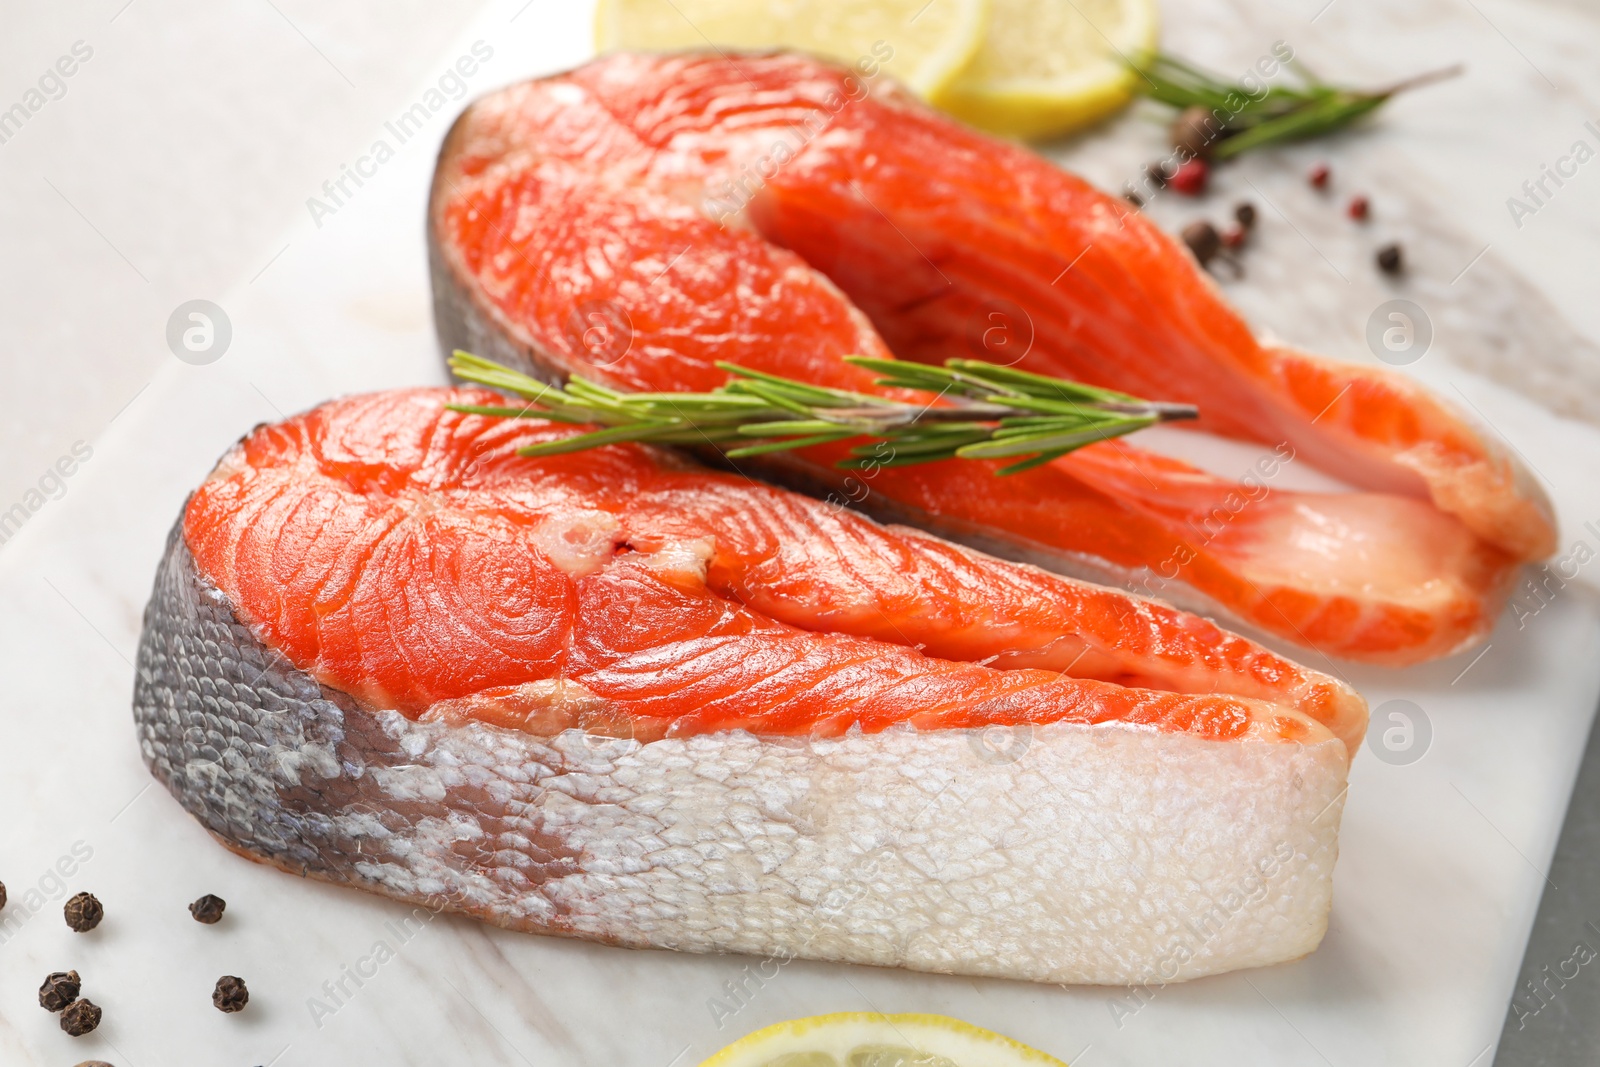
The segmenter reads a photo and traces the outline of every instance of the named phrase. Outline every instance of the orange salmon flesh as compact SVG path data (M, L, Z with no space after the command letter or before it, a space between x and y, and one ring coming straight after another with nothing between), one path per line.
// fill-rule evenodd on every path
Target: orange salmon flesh
M1203 620L1160 603L992 558L912 529L885 527L851 511L734 475L711 472L641 446L615 446L546 459L519 458L516 448L575 431L539 420L497 419L449 411L446 404L492 402L486 391L420 389L341 400L251 434L222 461L188 504L182 531L198 567L270 649L371 709L396 709L412 719L474 720L548 737L570 728L646 740L738 729L762 735L836 736L854 727L871 733L899 724L935 730L1033 723L1118 723L1215 740L1318 741L1336 735L1352 753L1366 726L1366 705L1352 689Z

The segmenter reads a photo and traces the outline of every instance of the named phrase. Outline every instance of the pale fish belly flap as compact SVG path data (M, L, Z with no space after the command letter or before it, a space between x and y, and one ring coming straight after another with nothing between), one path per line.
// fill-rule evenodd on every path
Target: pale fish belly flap
M1219 742L1131 727L1058 724L985 737L974 731L893 730L828 739L762 738L738 730L644 743L569 730L549 739L479 723L416 722L392 711L367 712L266 648L202 575L176 528L156 580L138 653L134 709L142 752L152 772L207 829L238 852L290 871L468 915L505 927L631 946L825 960L1050 982L1119 984L1178 980L1296 958L1316 948L1326 928L1347 767L1340 743Z

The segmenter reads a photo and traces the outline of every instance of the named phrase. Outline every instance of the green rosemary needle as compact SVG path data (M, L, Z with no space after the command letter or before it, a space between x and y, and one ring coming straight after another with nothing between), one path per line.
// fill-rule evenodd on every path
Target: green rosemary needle
M524 456L551 456L627 441L667 445L717 445L732 459L863 438L837 466L856 469L917 464L949 459L1019 459L996 473L1007 474L1037 466L1079 448L1167 421L1197 418L1192 405L1152 402L1122 393L973 360L949 360L944 367L852 356L845 361L877 373L879 386L932 394L934 399L922 405L809 384L724 363L717 365L732 376L727 384L707 393L625 393L575 375L560 387L458 349L449 364L459 378L523 398L526 405L450 405L454 410L493 417L525 417L601 427L593 431L522 448Z
M1159 51L1131 64L1141 77L1136 89L1145 95L1181 110L1197 106L1211 112L1216 141L1208 150L1213 159L1226 159L1269 144L1324 135L1346 127L1401 92L1459 74L1460 66L1429 72L1380 89L1362 90L1340 87L1321 81L1296 63L1288 65L1299 77L1299 86L1276 85L1262 90L1229 83L1183 60Z

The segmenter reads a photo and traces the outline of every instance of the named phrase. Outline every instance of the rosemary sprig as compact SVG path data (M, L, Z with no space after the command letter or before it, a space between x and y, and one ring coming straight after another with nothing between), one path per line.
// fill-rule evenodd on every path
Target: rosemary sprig
M877 385L932 394L950 401L949 406L919 405L805 383L724 363L717 364L733 378L710 393L624 393L575 375L563 386L550 385L501 364L458 350L449 362L457 377L524 398L526 406L450 405L455 410L494 417L529 417L602 428L520 449L523 456L549 456L627 441L669 445L719 445L731 459L861 438L874 442L857 445L837 466L856 469L917 464L953 458L1020 460L999 470L1000 475L1030 469L1091 443L1134 432L1160 422L1198 417L1194 406L1147 401L1122 393L973 360L951 360L943 367L851 356L846 361L879 374Z
M1142 77L1137 87L1143 94L1180 109L1199 106L1210 112L1217 125L1209 155L1223 160L1272 143L1316 137L1344 128L1384 104L1397 93L1457 75L1462 68L1455 66L1419 75L1384 88L1369 90L1342 88L1322 81L1297 64L1287 64L1301 80L1298 86L1275 85L1254 94L1244 86L1233 84L1169 54L1155 53L1132 65Z

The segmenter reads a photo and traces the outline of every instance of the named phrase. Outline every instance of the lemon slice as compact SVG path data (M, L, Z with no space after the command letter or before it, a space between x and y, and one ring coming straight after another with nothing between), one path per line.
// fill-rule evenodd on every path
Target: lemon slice
M880 68L929 99L950 83L973 59L984 39L990 0L738 0L600 0L596 15L596 44L599 49L663 50L721 48L744 49L777 48L797 49L833 58L868 74Z
M1155 47L1159 28L1156 0L992 0L989 31L975 58L954 82L931 98L940 107L978 127L1009 136L1035 138L1057 136L1093 122L1128 102L1135 78L1126 62Z
M945 1016L918 1014L839 1013L805 1018L777 1024L748 1035L703 1062L700 1067L1068 1067L1063 1062L1000 1035Z

